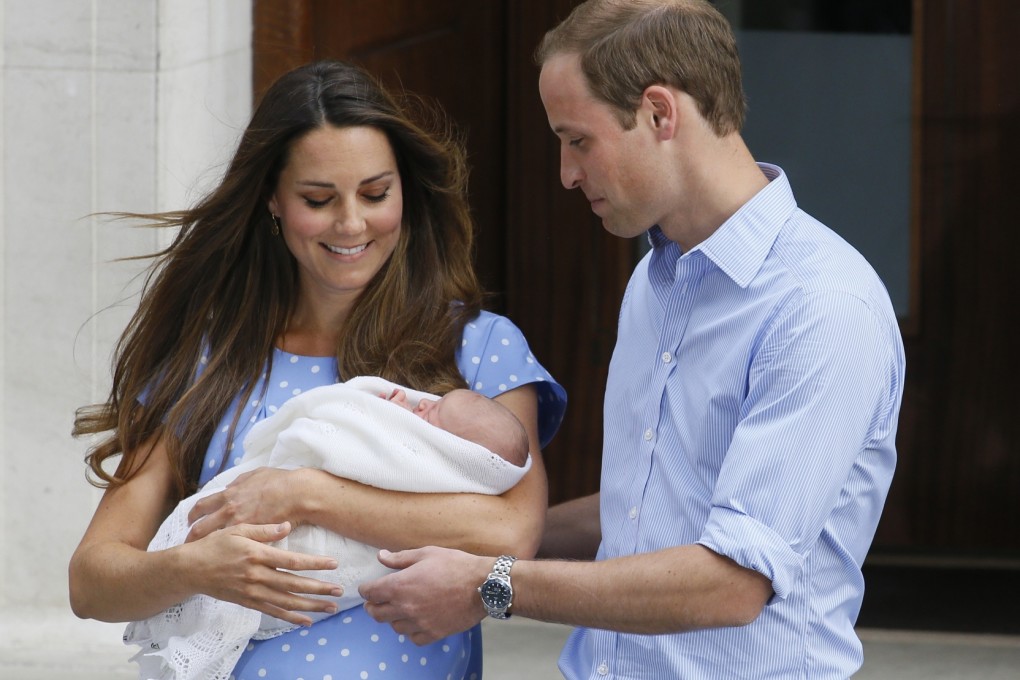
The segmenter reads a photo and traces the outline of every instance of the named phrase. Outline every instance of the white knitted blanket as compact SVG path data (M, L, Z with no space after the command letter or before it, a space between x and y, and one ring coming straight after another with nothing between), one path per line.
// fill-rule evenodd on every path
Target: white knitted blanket
M307 391L287 401L276 414L254 425L244 441L245 453L241 463L211 479L198 493L182 501L162 525L148 547L151 552L182 544L190 530L186 516L199 499L222 490L241 474L264 465L287 469L314 467L348 479L386 489L414 492L459 492L501 494L522 479L532 461L519 468L481 446L434 427L406 409L382 398L399 386L377 377L367 376ZM123 641L143 648L133 659L139 663L141 679L226 680L249 640L275 637L296 626L240 605L197 594L158 615L127 625ZM335 571L308 571L301 574L343 586L344 596L332 599L341 611L362 603L357 585L390 572L376 560L377 549L314 526L300 526L274 545L291 551L334 557L340 566ZM434 396L403 388L411 404ZM327 617L323 614L308 613L315 620Z

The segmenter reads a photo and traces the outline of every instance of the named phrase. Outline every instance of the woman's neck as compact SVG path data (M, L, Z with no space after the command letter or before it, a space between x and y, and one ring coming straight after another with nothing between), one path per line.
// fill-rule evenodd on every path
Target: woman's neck
M349 308L329 310L311 305L299 303L287 323L285 330L277 340L277 347L289 353L307 356L330 356L335 355L341 329L348 315Z
M322 334L302 331L298 329L288 329L278 339L276 344L278 348L288 353L303 356L318 357L333 356L336 352L337 343L335 339L331 339Z

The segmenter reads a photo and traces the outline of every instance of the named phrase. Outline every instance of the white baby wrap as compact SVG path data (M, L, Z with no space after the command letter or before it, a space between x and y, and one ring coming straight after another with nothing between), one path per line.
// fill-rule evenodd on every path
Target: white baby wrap
M414 492L458 492L500 494L516 484L531 466L530 456L525 467L517 467L484 448L431 425L408 410L382 398L400 386L376 377L359 377L340 384L312 389L287 401L276 414L254 425L244 441L245 453L241 463L211 479L197 494L183 500L163 523L148 547L151 552L182 544L190 529L186 517L198 499L225 489L238 475L262 466L290 469L313 466L338 476L385 489ZM249 639L273 638L296 626L240 605L197 594L155 616L127 625L124 642L143 647L136 656L142 679L227 679ZM298 552L335 557L338 570L300 572L304 575L343 586L344 596L333 599L341 611L362 603L357 585L390 572L376 560L377 549L314 526L299 526L275 546ZM410 404L436 396L404 388ZM328 615L308 613L315 621Z

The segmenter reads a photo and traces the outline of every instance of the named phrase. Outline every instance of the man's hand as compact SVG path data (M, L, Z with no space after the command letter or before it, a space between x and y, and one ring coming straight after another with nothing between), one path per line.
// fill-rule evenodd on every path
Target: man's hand
M389 623L397 633L405 635L418 645L425 645L452 634L467 630L484 618L485 614L477 589L487 576L496 558L476 556L460 551L435 546L392 553L383 549L379 554L379 560L383 565L400 571L361 585L358 592L366 599L365 610L379 622Z

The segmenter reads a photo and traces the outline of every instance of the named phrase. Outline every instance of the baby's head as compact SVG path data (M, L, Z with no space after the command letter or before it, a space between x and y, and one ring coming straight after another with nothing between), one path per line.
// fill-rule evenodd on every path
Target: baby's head
M412 411L429 423L453 434L482 446L516 466L523 466L527 461L529 446L526 430L513 413L498 402L466 389L458 389L448 393L438 400L422 399Z

